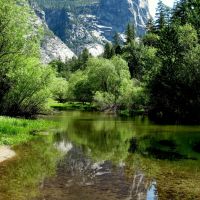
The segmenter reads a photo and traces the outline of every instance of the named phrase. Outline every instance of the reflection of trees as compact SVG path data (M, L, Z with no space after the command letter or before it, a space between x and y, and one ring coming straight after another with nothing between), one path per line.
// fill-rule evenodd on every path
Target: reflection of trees
M135 133L132 124L121 121L122 122L112 119L106 119L102 118L98 119L79 119L81 118L71 120L67 127L67 135L65 132L61 136L67 140L70 140L76 144L84 146L87 151L91 150L90 157L91 155L94 159L101 160L110 160L118 162L123 160L127 157L129 146L129 140Z
M198 141L197 129L196 128L177 126L159 126L149 123L147 119L143 118L137 118L133 121L123 120L105 115L99 114L80 114L75 115L67 120L66 125L67 134L63 133L61 137L72 140L75 143L84 146L86 151L91 150L91 155L94 158L103 160L110 159L117 162L122 161L127 157L128 153L139 153L145 156L151 156L160 159L178 160L181 159L199 159L200 157L197 150L197 145L195 145Z
M146 179L141 180L141 184L146 181L147 186L145 188L147 189L151 180L155 178L157 185L159 197L161 199L170 199L183 196L187 199L194 197L193 199L200 195L197 185L200 180L200 169L199 165L200 157L198 144L200 143L199 134L199 127L173 126L160 126L154 125L146 121L142 122L139 118L134 121L124 121L117 118L90 116L85 117L80 115L73 118L68 121L67 130L67 134L65 133L61 134L61 138L65 138L66 141L69 140L83 149L84 154L98 161L105 160L110 160L119 164L121 161L124 165L125 163L124 172L129 179L132 186L128 188L133 191L132 196L136 194L137 188L136 184L133 182L140 182L140 176L136 176L137 181L134 181L134 175L138 175L137 172L144 172ZM171 184L166 186L166 182ZM189 183L192 187L187 187ZM142 184L139 188L143 188ZM189 188L195 188L192 190Z

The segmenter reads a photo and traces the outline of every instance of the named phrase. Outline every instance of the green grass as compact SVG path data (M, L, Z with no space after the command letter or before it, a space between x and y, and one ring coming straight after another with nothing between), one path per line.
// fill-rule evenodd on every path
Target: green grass
M93 104L87 103L84 104L80 102L73 102L59 103L55 101L53 101L49 103L49 106L54 109L61 111L70 111L74 110L85 111L97 111L97 109Z
M0 116L0 145L17 145L28 141L32 139L36 133L44 131L52 127L52 128L56 126L56 123L54 122L43 120L30 120L24 119L12 118L8 117Z

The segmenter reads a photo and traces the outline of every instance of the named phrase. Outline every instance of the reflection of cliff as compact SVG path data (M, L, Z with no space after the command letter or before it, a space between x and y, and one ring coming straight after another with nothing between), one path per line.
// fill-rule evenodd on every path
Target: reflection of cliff
M57 174L55 178L46 179L43 184L43 188L41 189L42 195L39 199L58 200L62 200L66 197L71 200L88 200L92 199L99 200L113 200L117 199L124 200L145 200L149 194L148 188L151 188L149 182L141 172L135 172L132 178L126 176L125 170L126 166L122 163L115 165L110 161L103 161L95 162L91 160L89 156L85 156L82 148L73 147L59 164L57 170ZM63 140L61 145L58 142L57 145L58 146L63 146ZM69 142L64 146L68 146Z

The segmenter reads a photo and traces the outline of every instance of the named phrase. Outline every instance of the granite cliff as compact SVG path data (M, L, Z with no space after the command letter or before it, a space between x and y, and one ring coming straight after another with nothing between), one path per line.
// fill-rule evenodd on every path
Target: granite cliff
M106 41L111 41L114 34L116 32L120 33L122 40L124 39L124 34L126 27L128 23L134 23L137 31L137 35L140 36L144 34L145 30L145 25L150 15L148 5L148 0L72 0L34 0L43 11L45 16L44 20L47 25L51 31L67 45L70 49L78 55L84 48L88 48L90 52L94 55L100 55L103 51L103 46Z

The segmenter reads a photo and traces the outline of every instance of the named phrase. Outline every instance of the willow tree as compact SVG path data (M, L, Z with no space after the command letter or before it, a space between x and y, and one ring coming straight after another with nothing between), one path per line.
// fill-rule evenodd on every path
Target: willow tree
M40 63L39 48L40 42L39 31L33 28L34 16L26 1L10 0L4 1L0 0L0 113L10 115L31 115L40 111L49 93L47 89L49 85L50 70L49 72L41 67Z

